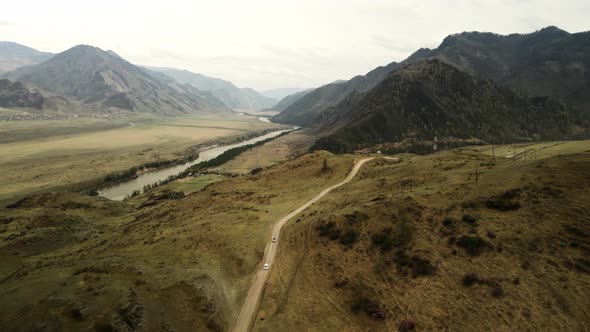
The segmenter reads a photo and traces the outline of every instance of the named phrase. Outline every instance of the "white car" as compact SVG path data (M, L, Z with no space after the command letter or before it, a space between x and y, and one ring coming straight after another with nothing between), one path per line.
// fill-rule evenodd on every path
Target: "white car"
M268 264L264 264L263 268L264 270L268 270L269 268L269 264L267 263Z
M277 237L273 237L272 240L272 242L277 242Z

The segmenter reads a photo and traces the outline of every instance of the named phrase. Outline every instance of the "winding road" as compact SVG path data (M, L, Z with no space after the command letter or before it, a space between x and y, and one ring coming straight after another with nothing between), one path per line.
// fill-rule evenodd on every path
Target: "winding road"
M260 268L256 273L243 305L232 330L238 332L245 332L249 331L255 319L265 286L271 271ZM272 232L272 237L278 237L280 242L279 234L282 228L289 220L306 209L319 200L331 191L347 183L353 179L363 164L375 158L367 158L358 161L343 181L324 190L302 206L288 214L273 225ZM262 264L268 263L272 269L278 243L270 240L265 248ZM395 158L386 158L387 159L397 159Z

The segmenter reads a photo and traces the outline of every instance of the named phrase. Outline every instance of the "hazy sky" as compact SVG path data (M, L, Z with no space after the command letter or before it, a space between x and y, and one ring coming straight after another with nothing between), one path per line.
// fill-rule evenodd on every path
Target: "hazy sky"
M590 30L590 0L486 0L454 1L434 0L408 1L380 0L320 0L264 1L253 0L225 1L221 0L199 1L139 1L114 0L91 1L39 0L34 1L6 1L0 12L0 40L13 41L45 51L59 52L78 44L87 44L113 50L131 62L142 65L176 67L230 80L239 86L260 89L287 87L311 87L365 73L377 66L402 60L420 47L436 47L446 35L463 31L490 31L505 34L514 32L527 33L552 24L571 32Z

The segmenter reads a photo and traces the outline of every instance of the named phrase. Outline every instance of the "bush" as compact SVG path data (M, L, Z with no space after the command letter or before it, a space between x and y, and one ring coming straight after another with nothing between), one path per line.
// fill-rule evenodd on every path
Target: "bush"
M371 237L372 244L380 248L382 252L390 251L393 246L393 240L389 234L391 232L391 228L387 228L382 231L382 232L374 234Z
M327 236L331 241L338 239L340 236L340 231L339 229L335 227L335 223L333 221L329 221L331 222L323 223L317 227L320 236L323 237Z
M501 286L500 285L496 285L492 287L491 294L494 297L502 297L504 294L504 292Z
M456 241L456 245L464 249L468 254L472 256L476 256L482 253L486 248L490 247L489 243L478 236L467 236L463 235Z
M462 280L462 284L467 287L479 282L481 281L475 273L469 273L465 275Z
M402 217L396 226L397 226L393 235L392 241L392 245L398 247L404 246L410 242L412 238L412 231L407 222L405 218Z
M410 331L415 330L416 326L415 322L411 320L405 320L401 322L398 328L399 331L402 332L406 332Z
M394 254L393 260L397 267L398 271L406 275L411 272L412 277L430 276L435 274L435 268L429 260L418 256L408 256L405 252L400 250Z
M467 214L465 215L463 215L462 220L464 222L473 225L475 225L477 221L477 218L471 215Z
M386 318L385 312L381 308L380 304L376 302L371 300L365 296L357 296L352 305L351 309L353 313L358 314L359 312L363 312L373 319L377 320L381 320Z
M507 191L501 195L490 199L486 202L486 206L491 209L502 211L509 211L518 209L521 207L520 203L516 200L520 194L520 189L514 189Z
M434 275L435 269L435 268L429 260L414 256L411 260L411 265L413 272L413 276L416 277L425 276L429 276Z
M455 222L452 218L448 218L448 217L444 219L442 223L444 227L450 227L454 226Z
M340 239L340 243L346 246L350 246L355 243L356 243L358 239L360 234L357 230L348 228L342 235Z

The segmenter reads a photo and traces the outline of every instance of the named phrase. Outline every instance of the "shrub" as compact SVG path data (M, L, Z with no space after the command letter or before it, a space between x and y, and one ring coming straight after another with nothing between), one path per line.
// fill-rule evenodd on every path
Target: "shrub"
M497 284L492 287L491 294L494 297L502 297L504 294L504 292L501 286Z
M408 256L405 252L400 250L394 254L393 260L397 267L398 271L406 275L411 272L412 277L429 276L435 274L435 268L429 260L418 256Z
M412 237L412 231L404 217L403 216L397 224L395 231L393 235L392 241L393 241L392 245L398 247L403 246L407 244L411 241Z
M374 234L371 237L372 244L380 248L382 252L390 251L393 246L393 240L389 234L391 232L391 228L387 228L382 231L382 232Z
M520 191L519 189L513 189L506 192L499 196L491 198L486 202L486 206L491 209L502 211L509 211L518 209L521 207L520 203L515 200L519 197Z
M467 214L465 214L464 216L463 214L462 221L464 222L473 225L475 225L477 221L477 218L471 215Z
M377 259L373 268L373 270L376 274L380 274L383 270L385 266L385 261L384 257L380 255Z
M469 273L465 275L462 280L462 284L465 286L470 286L476 283L480 282L480 280L476 274L474 273Z
M329 222L320 224L317 228L319 231L319 235L322 236L327 236L329 235L331 230L334 228L335 224L335 223L331 221Z
M463 235L456 241L456 245L464 249L469 255L474 256L481 254L484 250L490 246L489 243L478 236L467 236Z
M399 331L402 332L406 332L410 331L415 330L416 326L415 322L411 320L405 320L401 322L398 328Z
M413 275L414 277L425 276L430 276L434 274L435 270L435 268L430 261L430 260L414 256L411 260L411 266L413 271Z
M350 246L355 243L358 239L360 234L357 230L349 228L342 235L340 239L340 243L346 246Z
M401 251L398 251L394 254L393 259L394 263L398 266L398 270L402 269L410 264L410 258L405 252L400 250Z
M382 310L380 305L376 302L371 300L365 296L357 296L353 303L351 308L354 313L357 314L362 311L370 317L377 320L381 320L386 318L385 312Z
M454 226L455 222L452 218L448 218L448 217L444 219L442 223L444 227L450 227Z

